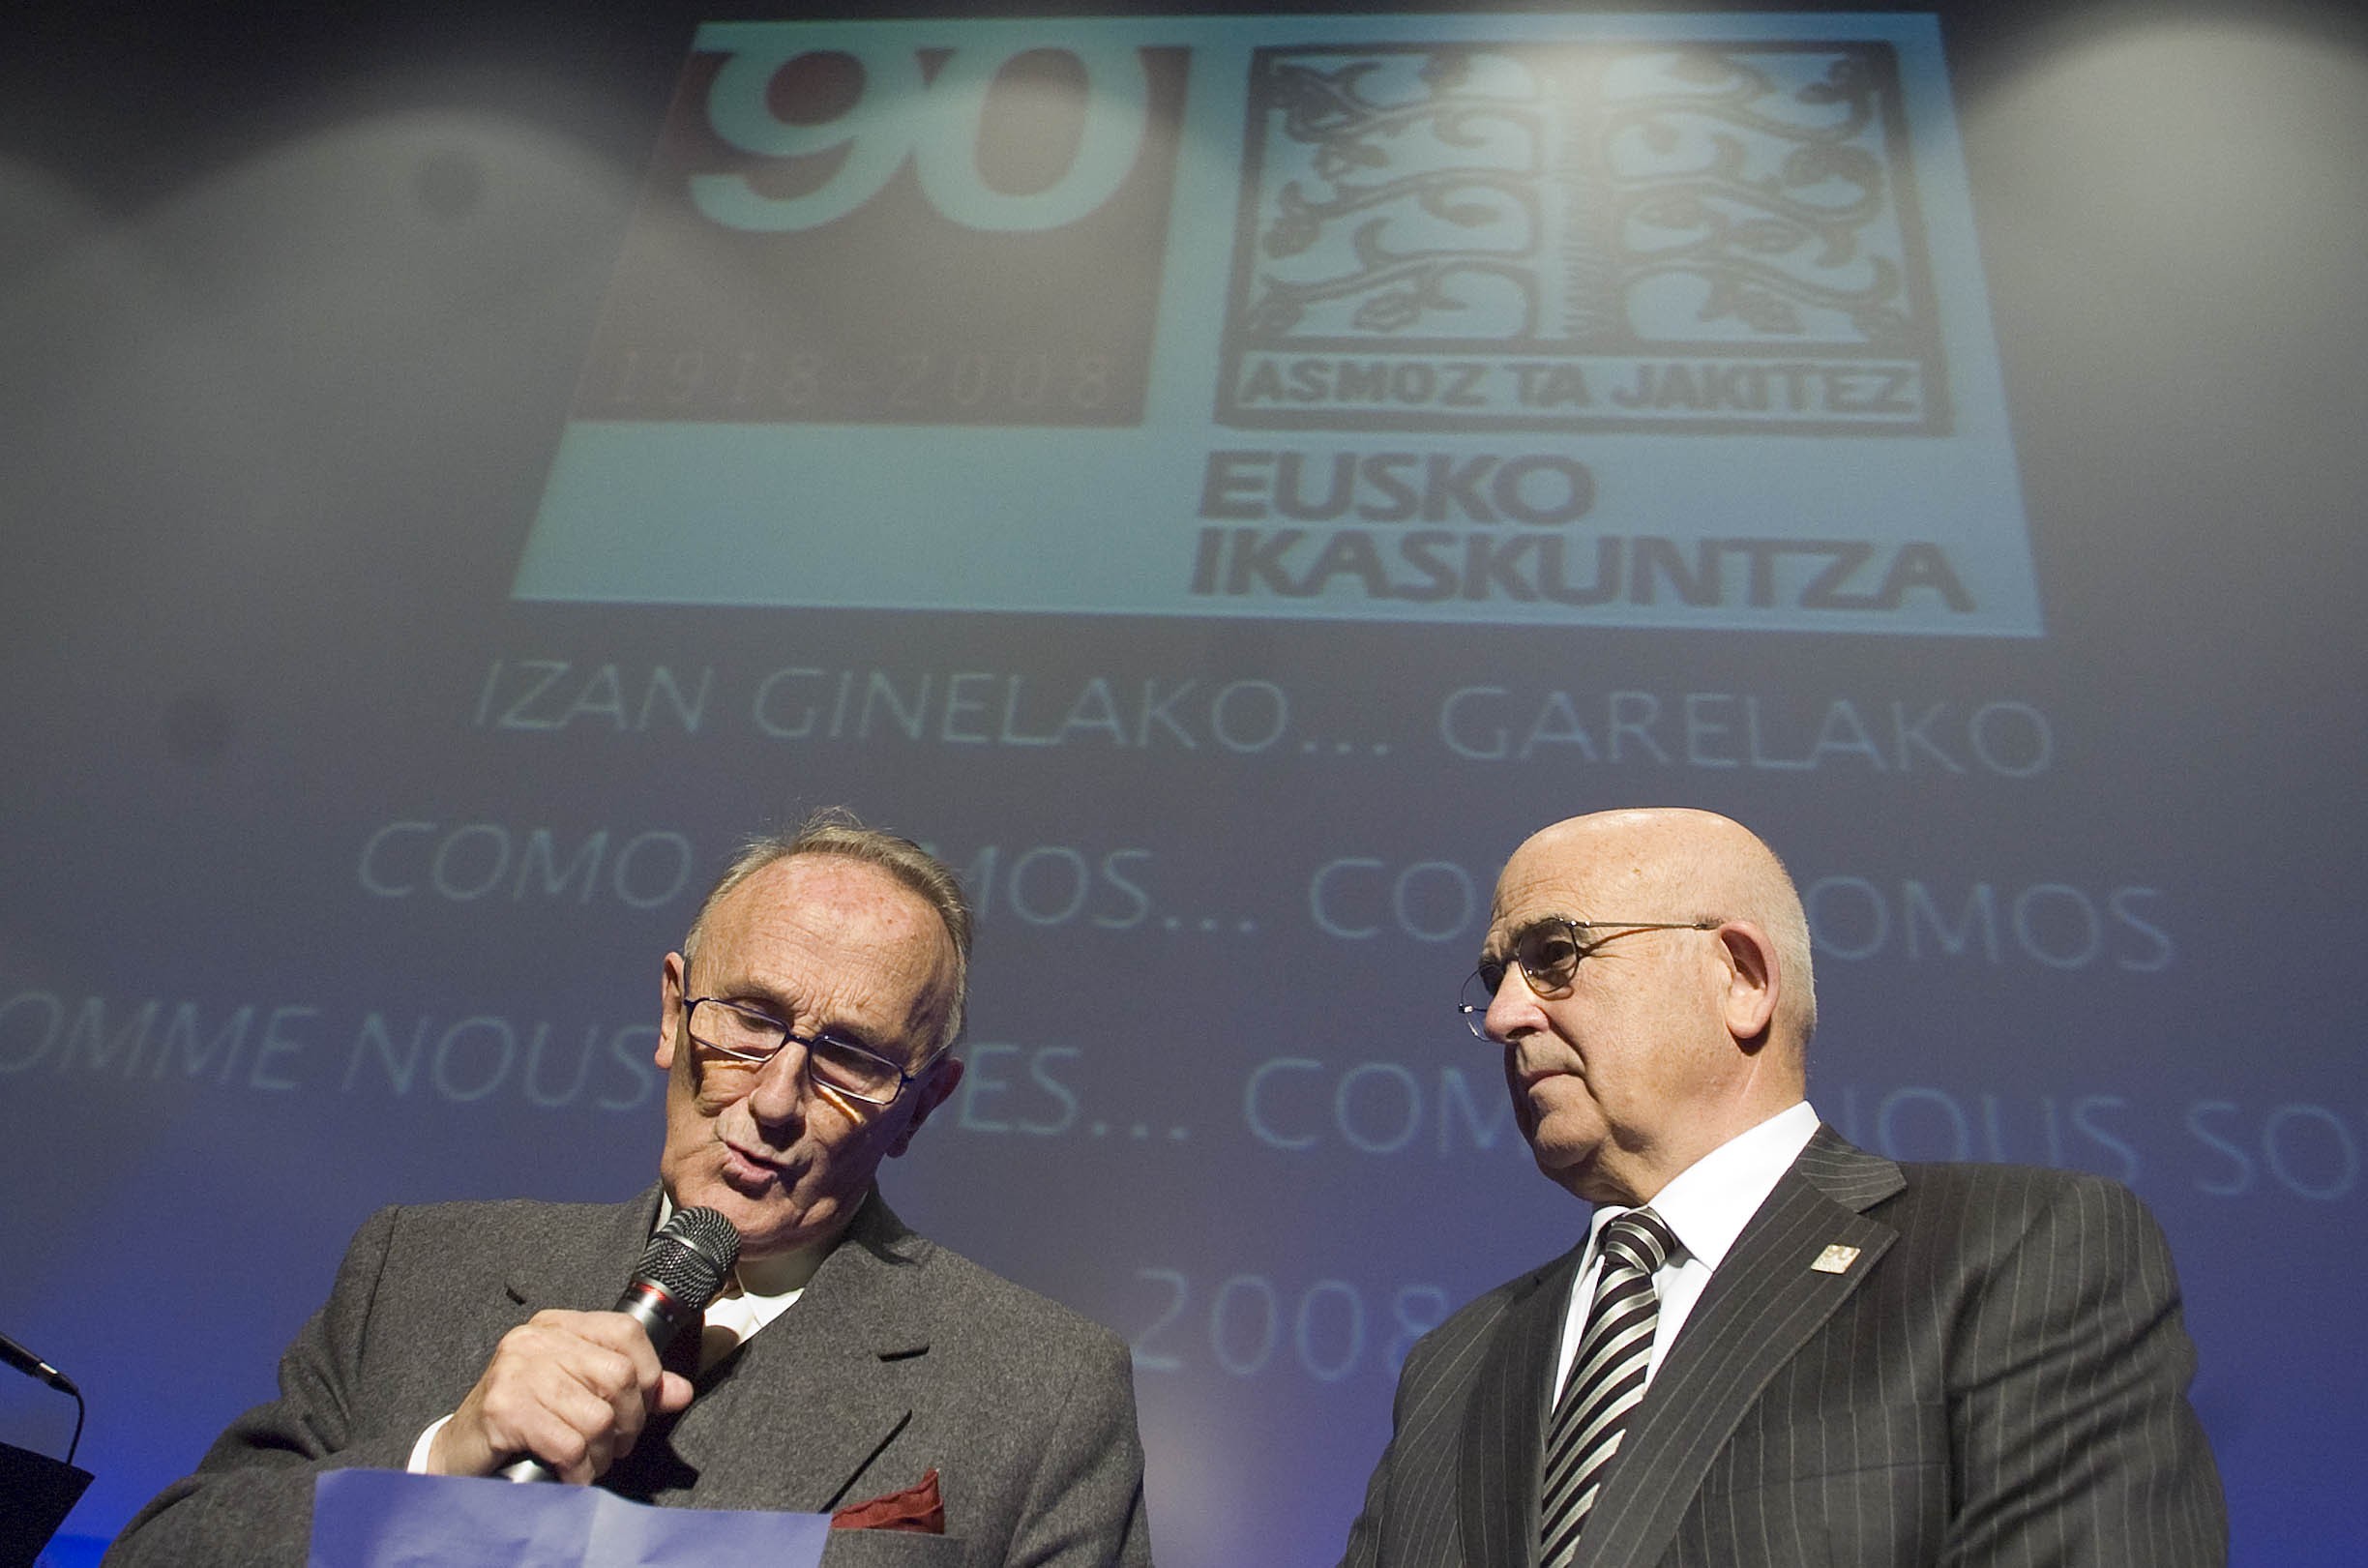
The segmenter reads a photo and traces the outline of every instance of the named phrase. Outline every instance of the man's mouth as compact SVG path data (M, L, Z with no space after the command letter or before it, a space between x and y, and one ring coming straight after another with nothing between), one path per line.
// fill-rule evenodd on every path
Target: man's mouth
M764 1154L748 1150L725 1139L724 1146L726 1152L723 1174L730 1185L747 1190L759 1190L778 1184L786 1185L786 1171L783 1162Z

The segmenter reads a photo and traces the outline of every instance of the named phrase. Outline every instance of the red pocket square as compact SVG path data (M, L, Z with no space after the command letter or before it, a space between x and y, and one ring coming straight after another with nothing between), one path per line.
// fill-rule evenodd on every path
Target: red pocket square
M912 1487L843 1508L833 1513L831 1527L885 1529L942 1535L945 1529L943 1506L938 1484L938 1473L933 1466Z

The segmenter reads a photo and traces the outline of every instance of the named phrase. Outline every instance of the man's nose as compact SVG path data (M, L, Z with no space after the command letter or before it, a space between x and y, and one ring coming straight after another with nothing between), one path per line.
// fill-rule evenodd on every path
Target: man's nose
M794 1040L787 1041L758 1071L744 1102L755 1123L770 1138L783 1131L793 1134L802 1119L807 1061L807 1048Z
M1483 1018L1483 1028L1491 1039L1507 1044L1519 1033L1529 1032L1544 1027L1547 1021L1536 992L1529 984L1525 973L1516 964L1507 969Z

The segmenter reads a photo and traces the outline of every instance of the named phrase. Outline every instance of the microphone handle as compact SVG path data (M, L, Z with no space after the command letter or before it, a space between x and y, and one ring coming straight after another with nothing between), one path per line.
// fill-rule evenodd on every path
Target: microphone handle
M4 1334L0 1334L0 1361L60 1392L78 1397L78 1391L71 1379L19 1344Z
M663 1354L682 1325L704 1307L689 1310L648 1280L636 1279L629 1286L613 1309L635 1319L643 1329L654 1348ZM517 1482L556 1482L556 1474L537 1459L524 1457L494 1472L496 1478Z

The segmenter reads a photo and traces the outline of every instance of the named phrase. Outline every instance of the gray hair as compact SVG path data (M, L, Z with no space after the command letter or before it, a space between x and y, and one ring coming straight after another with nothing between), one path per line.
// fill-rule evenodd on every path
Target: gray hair
M1819 1020L1815 989L1812 932L1801 898L1788 870L1778 858L1775 866L1782 882L1782 896L1765 911L1771 938L1777 949L1781 972L1785 980L1785 1002L1796 1047L1804 1051L1815 1033Z
M1818 1024L1812 932L1798 888L1784 862L1764 841L1734 823L1744 843L1720 846L1716 858L1732 909L1701 911L1703 915L1721 919L1740 916L1761 922L1775 948L1782 984L1779 1017L1771 1021L1776 1035L1805 1051Z
M955 959L950 1003L940 1037L933 1045L932 1054L948 1050L960 1036L964 1021L973 917L959 880L949 867L910 839L866 826L845 807L826 807L814 813L795 828L760 835L748 841L706 895L680 947L687 969L713 911L722 901L758 872L782 860L802 855L833 855L877 867L925 901L938 916L950 939Z

